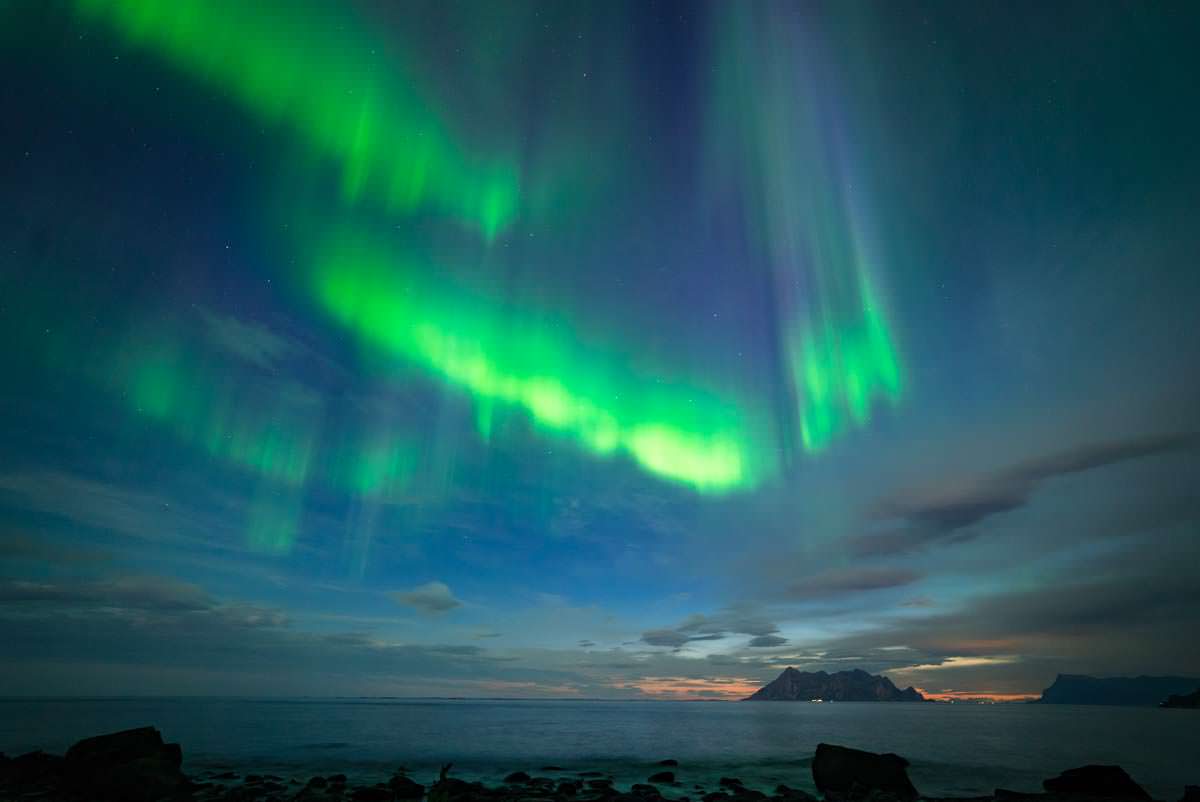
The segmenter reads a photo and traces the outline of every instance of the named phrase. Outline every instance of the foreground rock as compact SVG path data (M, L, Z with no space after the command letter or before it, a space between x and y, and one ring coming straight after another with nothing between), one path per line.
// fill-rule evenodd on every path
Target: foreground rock
M81 740L69 749L64 759L64 787L96 798L115 800L156 800L184 795L191 790L191 784L181 770L182 750L179 744L165 744L159 730L152 727L144 727Z
M4 791L4 797L35 795L45 799L64 798L83 798L116 802L152 802L156 800L184 798L196 789L181 771L182 751L178 744L166 744L157 730L150 726L85 739L72 746L64 758L36 751L5 762L0 773L0 786Z
M1043 781L1043 787L1047 792L1060 796L1075 796L1092 798L1131 800L1151 800L1150 795L1140 786L1119 766L1107 765L1089 765L1062 772L1058 777Z
M860 800L882 795L901 800L915 800L919 795L907 775L908 760L894 754L878 754L840 746L821 743L817 748L812 765L813 779L819 791L829 800Z

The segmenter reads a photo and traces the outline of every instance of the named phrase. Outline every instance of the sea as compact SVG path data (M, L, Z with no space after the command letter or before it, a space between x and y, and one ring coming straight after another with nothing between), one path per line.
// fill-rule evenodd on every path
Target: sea
M536 776L577 777L580 772L602 772L621 786L645 781L663 759L676 759L678 787L665 789L667 796L696 795L696 784L712 790L721 776L738 777L747 786L770 793L779 783L814 792L810 765L817 743L826 742L905 756L914 785L926 796L988 795L996 788L1040 792L1041 781L1065 769L1091 763L1120 765L1157 799L1179 800L1185 784L1200 784L1200 711L1149 708L1014 704L952 704L410 699L90 698L86 699L0 699L0 750L12 756L37 749L61 753L79 738L149 724L183 747L185 772L202 778L216 772L269 773L305 781L311 776L344 773L357 782L377 782L402 765L417 782L431 783L444 763L452 763L451 776L497 784L508 773L520 769Z

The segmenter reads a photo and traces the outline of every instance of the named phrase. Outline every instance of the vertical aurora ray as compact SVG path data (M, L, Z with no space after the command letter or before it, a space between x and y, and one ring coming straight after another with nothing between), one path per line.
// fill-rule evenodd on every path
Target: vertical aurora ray
M312 474L319 441L320 399L296 387L269 400L239 391L229 382L220 380L191 350L160 333L152 337L140 335L135 342L118 350L105 374L106 381L114 392L126 399L131 411L166 428L179 440L203 451L210 456L277 484L294 487L304 485Z
M776 298L783 369L794 398L798 446L808 452L819 452L845 430L866 425L878 403L897 403L903 391L903 374L896 344L871 274L879 267L871 248L861 181L853 168L852 133L839 106L838 88L796 9L762 4L727 4L719 7L717 51L719 55L710 118L714 190L738 197L758 256L770 264Z
M368 34L358 20L335 3L273 2L246 3L187 0L148 3L143 0L76 0L76 9L85 20L103 20L132 43L151 50L194 77L216 87L261 120L289 127L318 154L341 165L343 201L353 204L367 197L388 209L407 213L426 207L476 225L489 239L510 223L518 211L518 168L510 163L480 160L468 154L416 93L384 45Z
M252 551L274 556L289 554L302 529L308 494L315 488L329 488L346 494L353 504L368 507L382 500L393 502L408 488L422 463L422 451L414 433L397 425L381 426L375 421L354 419L334 426L326 422L332 412L323 397L299 385L263 376L230 382L227 377L252 368L239 364L160 323L136 327L124 342L107 346L111 354L91 376L124 402L131 415L127 433L155 442L165 436L236 473L241 485L251 488L244 525L245 546Z

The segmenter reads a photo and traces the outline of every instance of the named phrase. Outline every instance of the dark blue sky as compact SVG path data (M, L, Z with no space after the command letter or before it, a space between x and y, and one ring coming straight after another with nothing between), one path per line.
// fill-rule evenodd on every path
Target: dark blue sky
M0 49L0 332L4 339L0 431L0 637L10 646L0 677L13 693L308 693L500 695L737 695L788 666L877 670L935 693L1037 692L1059 672L1197 674L1197 601L1200 446L1200 235L1194 225L1200 117L1194 98L1200 13L1187 4L817 4L295 3L239 13L199 0L152 12L131 1L7 5Z

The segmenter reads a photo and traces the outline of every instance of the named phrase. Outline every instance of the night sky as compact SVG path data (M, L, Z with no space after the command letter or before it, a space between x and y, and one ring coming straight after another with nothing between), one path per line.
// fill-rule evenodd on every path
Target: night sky
M0 3L0 643L0 686L14 694L297 694L737 698L791 665L808 670L862 667L938 694L1035 694L1059 673L1200 675L1200 223L1200 11L1194 3L360 2L177 0Z

